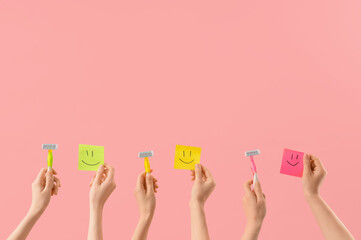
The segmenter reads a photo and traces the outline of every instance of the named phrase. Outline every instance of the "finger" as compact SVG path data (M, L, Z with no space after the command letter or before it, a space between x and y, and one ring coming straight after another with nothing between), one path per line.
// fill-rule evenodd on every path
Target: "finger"
M213 180L213 177L209 169L205 167L203 167L204 169L205 175L207 179L208 181L208 179Z
M100 165L97 171L93 184L100 185L101 183L101 178L103 173L104 167L104 165Z
M108 168L104 168L103 174L106 178L108 176L109 170Z
M196 164L195 167L195 179L198 181L202 181L203 176L202 171L202 166L200 164Z
M109 171L108 175L105 181L107 182L115 180L114 179L114 173L115 169L112 167L108 165L107 168L108 166Z
M91 187L93 183L96 176L97 175L94 175L91 180L90 184L88 185Z
M58 174L56 170L53 168L52 167L53 173L53 175L57 175Z
M58 193L58 189L60 188L56 187L58 186L54 184L52 190L52 196L55 195L59 194Z
M146 188L147 194L153 193L154 192L154 188L152 176L151 174L147 174L146 179L146 184L147 190Z
M41 183L44 179L47 169L48 168L42 168L38 174L35 180L36 181Z
M108 163L104 163L104 171L107 172L108 172L109 168L111 168L111 167Z
M48 171L46 174L46 182L45 186L44 191L49 191L49 193L52 189L54 184L53 185L54 181L53 171L52 173L52 171Z
M261 185L257 175L257 173L255 173L255 177L254 180L255 178L254 187L254 191L257 197L257 200L259 200L263 199L263 194Z
M195 170L190 170L191 172L191 181L194 181L195 179Z
M310 155L308 153L304 153L303 160L304 169L303 170L304 173L307 174L313 170L311 170Z
M61 187L60 179L58 177L54 176L54 184L55 182L57 187Z
M144 174L142 171L142 173L138 175L137 182L137 187L142 189L145 190L145 181Z
M313 160L314 163L316 168L319 168L324 170L325 169L322 163L319 158L315 156L310 154L310 159Z
M251 186L253 182L253 180L249 180L243 184L244 189L245 193L245 195L251 196L255 196L254 192L252 191Z

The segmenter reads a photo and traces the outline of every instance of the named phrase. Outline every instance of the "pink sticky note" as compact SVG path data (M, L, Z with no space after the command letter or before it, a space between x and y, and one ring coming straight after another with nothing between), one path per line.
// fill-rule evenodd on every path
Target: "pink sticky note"
M293 176L302 177L303 171L303 157L304 153L302 152L295 151L288 149L284 149L282 163L280 173L281 173Z

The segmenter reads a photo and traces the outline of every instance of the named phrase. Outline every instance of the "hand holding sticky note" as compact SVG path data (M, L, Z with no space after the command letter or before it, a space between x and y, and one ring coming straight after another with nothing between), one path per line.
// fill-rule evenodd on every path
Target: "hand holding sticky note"
M176 145L175 155L174 164L174 168L177 169L185 169L194 170L195 168L195 164L200 163L201 148L199 147L192 147L188 146Z
M302 177L303 173L303 159L304 153L302 152L295 151L288 149L284 149L283 156L280 173L281 173L293 176Z
M78 168L79 170L92 171L97 171L99 166L103 164L104 164L104 147L102 146L87 145L79 144L79 151Z

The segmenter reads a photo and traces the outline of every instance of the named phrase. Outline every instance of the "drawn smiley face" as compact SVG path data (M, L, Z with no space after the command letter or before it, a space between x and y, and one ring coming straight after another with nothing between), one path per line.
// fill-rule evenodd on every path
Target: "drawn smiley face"
M291 157L290 161L288 160L287 159L287 163L292 166L297 166L295 165L299 164L299 154L297 153L293 154L295 153L291 153ZM290 162L295 162L294 164ZM293 159L294 157L295 154L295 159Z
M303 171L303 157L304 153L302 152L295 151L288 149L284 149L282 161L281 170L280 172L288 175L302 177Z
M180 145L176 145L175 157L174 162L174 168L177 169L189 169L194 170L195 166L195 164L200 162L200 158L201 148L197 147L184 146Z
M192 164L190 163L194 162L194 157L192 158L192 150L189 150L189 156L186 156L186 152L187 151L183 150L183 156L178 158L180 159L179 160L185 164ZM193 155L194 156L194 153ZM187 161L188 160L190 161Z
M99 146L87 145L80 144L79 147L79 152L78 169L81 170L96 171L101 164L104 164L104 148L103 146Z

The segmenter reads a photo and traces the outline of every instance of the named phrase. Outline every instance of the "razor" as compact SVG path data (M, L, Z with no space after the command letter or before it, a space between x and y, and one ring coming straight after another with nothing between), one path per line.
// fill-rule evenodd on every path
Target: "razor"
M257 149L257 150L246 151L245 154L246 157L250 157L251 164L251 168L254 176L253 179L253 186L254 188L254 184L257 178L257 171L256 166L254 161L253 156L258 155L260 154L260 150Z
M48 150L48 156L47 161L48 171L52 170L53 158L52 150L56 150L58 146L56 145L58 144L42 144L42 149L44 149Z
M144 158L144 164L146 173L149 173L150 171L150 165L149 160L148 158L153 156L154 155L153 151L146 151L144 152L139 152L138 155L139 158Z

